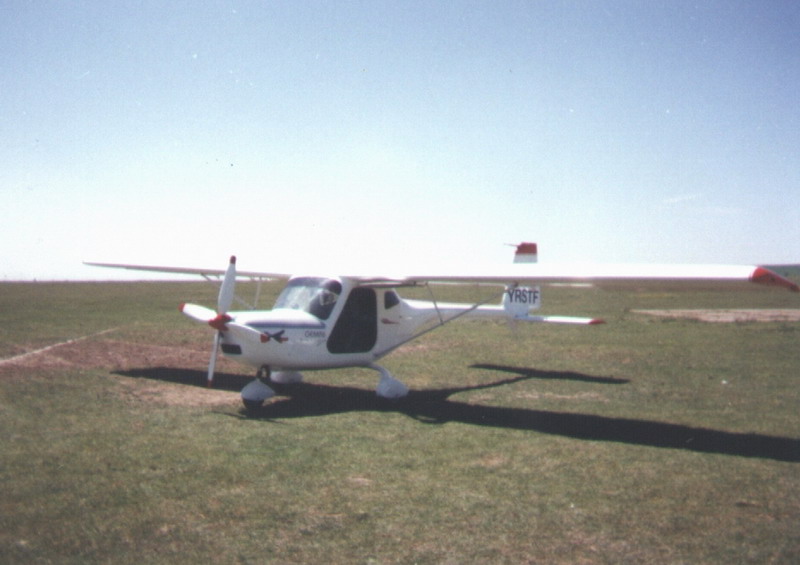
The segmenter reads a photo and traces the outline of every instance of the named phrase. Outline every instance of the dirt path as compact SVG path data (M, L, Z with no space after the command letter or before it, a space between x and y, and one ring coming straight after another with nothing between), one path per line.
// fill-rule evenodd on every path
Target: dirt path
M38 373L74 368L97 369L105 370L120 384L119 393L127 400L163 403L168 405L203 406L239 403L239 393L229 390L210 389L203 386L205 367L210 351L196 346L158 345L103 338L114 330L107 330L91 335L79 337L0 360L0 373L19 378ZM217 366L217 373L240 374L245 378L249 373L247 368L227 360L220 355ZM152 378L141 376L125 376L126 372L157 375ZM197 383L179 382L190 377L193 381L195 376L199 376Z
M48 352L57 348L74 344L91 338L96 337L110 333L116 330L118 328L112 328L103 331L54 344L38 349L13 356L8 358L0 359L0 366L10 364L16 364L22 362L28 358L34 357Z

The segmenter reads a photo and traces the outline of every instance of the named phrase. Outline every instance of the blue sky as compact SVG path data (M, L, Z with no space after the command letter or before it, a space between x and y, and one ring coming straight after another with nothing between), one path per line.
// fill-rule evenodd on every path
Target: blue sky
M793 2L570 1L494 2L5 2L0 5L0 204L4 213L0 253L1 279L88 279L126 276L83 266L82 260L221 267L234 252L245 269L271 269L298 257L309 263L340 256L351 262L395 257L408 265L450 255L479 262L511 260L507 242L539 241L541 261L798 263L800 250L800 4Z

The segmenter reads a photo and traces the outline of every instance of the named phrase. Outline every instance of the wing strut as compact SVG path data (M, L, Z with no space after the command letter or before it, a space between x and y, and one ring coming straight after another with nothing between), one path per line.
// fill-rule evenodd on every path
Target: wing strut
M444 319L438 306L438 303L436 299L430 284L425 282L426 289L427 288L429 293L435 310L439 319L440 323L438 326L434 326L434 328L439 327L445 324ZM421 333L417 335L422 335Z

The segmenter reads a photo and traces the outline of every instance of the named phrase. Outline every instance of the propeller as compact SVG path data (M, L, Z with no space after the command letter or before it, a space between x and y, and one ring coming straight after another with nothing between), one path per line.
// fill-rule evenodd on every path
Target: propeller
M207 386L212 386L219 347L222 333L230 328L226 325L234 319L227 313L233 303L235 295L236 267L236 256L231 256L219 292L216 312L206 307L194 304L182 304L179 310L189 317L195 320L206 323L216 330L214 336L207 377Z
M233 303L235 292L236 268L236 257L231 255L229 262L220 290L218 298L218 312L223 313L229 310Z
M208 367L207 386L212 387L219 346L222 332L226 330L226 324L233 319L227 313L232 305L235 294L236 270L236 256L231 256L229 262L218 296L217 311L216 317L208 322L211 327L217 330L214 335L213 346Z

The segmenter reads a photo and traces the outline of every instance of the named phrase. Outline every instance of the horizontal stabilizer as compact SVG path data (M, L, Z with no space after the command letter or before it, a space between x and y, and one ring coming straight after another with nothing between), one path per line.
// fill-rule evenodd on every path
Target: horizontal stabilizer
M604 320L597 318L558 316L532 316L528 315L523 317L515 317L514 321L521 321L537 323L550 323L563 324L586 325L592 325L605 324Z

